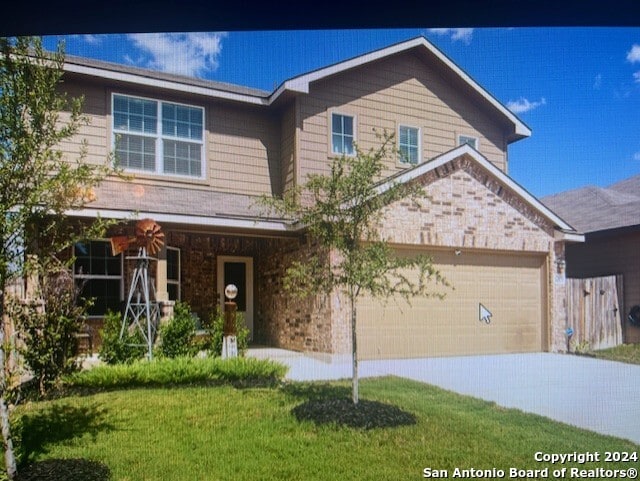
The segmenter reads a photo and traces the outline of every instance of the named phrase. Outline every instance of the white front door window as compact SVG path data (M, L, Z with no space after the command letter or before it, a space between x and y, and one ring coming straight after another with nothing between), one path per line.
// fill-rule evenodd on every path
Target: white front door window
M234 284L238 289L238 293L235 300L238 312L242 313L246 326L249 330L249 339L253 340L253 258L249 257L227 256L218 256L217 261L217 282L220 306L221 310L224 310L224 288L229 284Z

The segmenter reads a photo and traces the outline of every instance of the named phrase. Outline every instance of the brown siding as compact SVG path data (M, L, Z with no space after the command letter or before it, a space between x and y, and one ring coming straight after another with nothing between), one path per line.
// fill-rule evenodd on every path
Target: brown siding
M567 276L580 278L622 274L623 278L624 306L622 306L623 329L624 341L628 343L640 342L640 328L633 326L626 320L631 307L640 303L640 256L638 247L640 243L640 232L603 239L589 239L583 244L571 244L566 246L566 254Z
M61 143L60 148L65 153L65 157L71 161L75 161L79 158L82 141L86 141L86 156L85 161L97 164L105 163L110 149L110 141L107 135L107 98L104 86L94 83L64 82L63 87L70 98L84 96L83 110L88 122L80 128L77 135ZM60 121L66 122L69 118L68 112L61 112Z
M70 159L76 158L80 151L81 140L87 140L87 162L104 162L111 149L111 92L157 99L180 102L205 108L205 127L206 179L187 179L178 177L135 174L137 178L149 179L158 184L180 185L186 189L208 187L215 191L251 194L268 194L281 192L280 129L280 119L265 110L206 102L184 96L165 95L157 89L133 89L67 78L63 89L71 96L84 95L84 111L90 123L80 129L79 134L72 139L61 144L61 148ZM62 113L62 120L68 119L68 113Z
M280 141L280 123L277 118L265 112L255 109L231 107L215 104L207 108L208 151L209 166L208 175L209 183L215 190L249 194L276 194L281 192Z
M281 136L281 174L283 191L286 191L295 185L295 135L296 131L295 118L295 102L293 102L285 111L282 117Z
M328 115L333 111L356 116L356 138L359 145L366 150L380 144L372 129L397 133L398 123L422 128L422 159L428 159L455 148L459 134L479 137L479 151L504 171L506 160L504 133L488 115L453 87L435 70L411 54L407 53L346 72L335 77L319 81L311 86L309 95L300 97L302 128L300 140L301 181L311 172L325 172L330 154ZM401 168L393 159L389 159L387 174L391 174Z

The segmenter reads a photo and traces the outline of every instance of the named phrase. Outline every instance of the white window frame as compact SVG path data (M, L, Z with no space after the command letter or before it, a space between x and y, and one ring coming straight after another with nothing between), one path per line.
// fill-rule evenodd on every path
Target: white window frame
M357 138L356 131L357 133L357 119L355 115L343 112L337 111L331 111L329 117L328 134L329 132L329 148L331 156L339 156L344 155L348 157L356 157L355 145ZM333 116L335 115L343 117L348 117L352 119L352 143L353 151L352 153L340 152L334 152L333 134L334 136L333 127ZM338 135L341 135L344 137L344 133Z
M206 179L206 161L205 144L206 128L205 109L200 106L171 101L167 101L136 95L132 95L116 92L112 92L111 97L111 116L112 148L114 152L116 148L116 140L118 135L126 135L150 138L155 140L155 170L138 169L129 167L123 165L124 170L144 174L177 177L188 179ZM128 98L156 102L156 132L152 134L151 133L139 132L118 129L115 124L115 97L126 97ZM202 113L202 135L200 140L168 135L163 134L162 129L162 108L164 104L176 105L200 110ZM164 145L164 140L200 145L200 161L201 167L199 176L169 172L165 172Z
M181 300L181 252L180 248L170 246L166 246L167 251L177 251L177 259L178 267L177 265L178 276L177 280L173 279L169 279L168 270L167 268L167 285L177 285L177 301ZM168 265L168 258L167 263Z
M119 280L119 292L120 302L124 301L124 259L122 254L118 254L120 262L120 275L116 275L92 274L88 273L78 274L76 271L75 264L74 262L73 275L74 282L77 280ZM99 238L95 239L88 239L83 242L99 242L110 243L110 239ZM87 316L92 319L105 317L101 314ZM75 247L74 243L73 250L73 256L76 257Z
M420 164L422 157L422 128L407 124L398 124L397 133L398 162L404 166L408 165L412 166ZM401 138L400 131L403 128L412 129L417 131L417 155L416 164L412 163L404 158L401 154L401 150L400 139Z
M479 151L479 138L476 136L469 135L465 134L459 134L458 137L458 146L461 146L469 142L467 142L462 140L463 138L465 139L469 139L474 141L475 145L469 145L474 149Z

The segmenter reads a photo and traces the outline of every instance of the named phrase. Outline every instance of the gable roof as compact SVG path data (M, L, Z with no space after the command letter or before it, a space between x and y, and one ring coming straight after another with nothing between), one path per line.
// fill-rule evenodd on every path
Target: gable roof
M66 56L64 70L70 73L86 75L153 87L262 106L269 106L288 96L309 93L310 84L314 82L391 56L410 51L420 52L450 72L466 86L486 106L512 127L512 131L508 138L510 142L531 136L531 129L443 53L424 37L417 37L294 77L285 81L271 93L265 91L219 82L199 79L80 57Z
M560 214L580 231L588 233L636 226L640 226L640 174L604 188L595 186L587 186L542 198L542 202Z
M286 90L304 93L309 93L309 85L313 82L381 59L412 50L421 51L428 54L452 72L475 92L479 94L480 98L505 118L513 125L514 133L512 140L517 140L531 135L531 129L514 114L494 97L448 57L424 37L421 36L374 51L295 77L284 82L271 96L275 98Z
M406 170L400 172L384 180L378 187L378 192L383 192L396 183L406 183L418 178L429 172L434 170L461 156L465 156L471 159L482 167L501 184L505 186L512 191L525 202L528 206L548 220L556 229L559 238L572 241L581 242L585 239L570 225L496 166L480 153L467 143L452 150Z

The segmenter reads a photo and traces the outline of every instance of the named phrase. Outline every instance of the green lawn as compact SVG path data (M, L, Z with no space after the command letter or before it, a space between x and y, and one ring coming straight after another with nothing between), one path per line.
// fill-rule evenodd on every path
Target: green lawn
M415 416L415 423L398 427L365 429L297 420L291 410L310 400L350 396L349 383L315 384L290 384L281 388L237 388L230 386L155 388L134 388L27 404L18 408L16 432L21 433L25 454L37 469L67 473L56 477L38 479L145 481L248 480L399 480L422 479L423 468L449 469L451 478L453 468L506 469L513 467L533 469L574 466L586 470L600 465L610 469L636 467L637 463L599 463L551 465L534 461L535 452L557 453L621 451L638 452L640 447L632 443L560 424L538 416L498 407L494 404L454 394L412 381L389 377L361 381L362 399L391 404ZM82 471L90 474L73 476L68 473Z
M597 358L610 360L634 364L640 364L640 344L625 344L612 348L592 352Z

